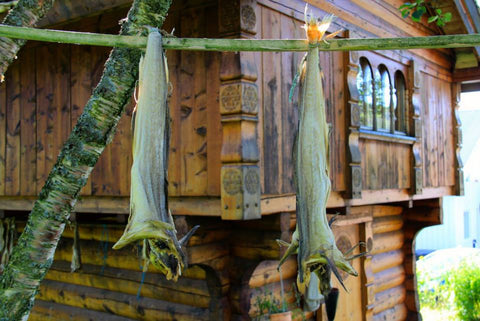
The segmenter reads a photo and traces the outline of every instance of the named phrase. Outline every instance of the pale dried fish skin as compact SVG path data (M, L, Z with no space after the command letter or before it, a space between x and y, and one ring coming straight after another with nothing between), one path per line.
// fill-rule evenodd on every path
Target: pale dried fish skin
M162 38L158 30L153 30L149 33L147 47L145 56L140 60L140 67L138 100L134 116L133 160L131 175L130 216L125 232L113 248L118 249L136 241L145 240L143 244L144 248L143 255L145 259L166 275L166 278L176 280L186 266L186 257L177 238L172 216L168 210L167 184L169 121L167 101L168 95L166 61L162 46Z

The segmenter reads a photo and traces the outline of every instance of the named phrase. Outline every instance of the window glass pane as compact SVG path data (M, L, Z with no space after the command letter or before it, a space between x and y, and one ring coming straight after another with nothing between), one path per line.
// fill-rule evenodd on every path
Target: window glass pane
M387 130L390 131L391 129L391 87L390 78L387 70L383 69L381 73L382 77L382 101L383 99L382 106L383 106L382 113L382 119L383 121L382 128Z
M373 128L373 86L372 71L369 65L367 64L365 70L364 68L365 98L365 107L366 119L366 123L365 125L370 128Z
M359 95L359 99L358 103L360 110L360 122L361 126L366 124L365 115L365 111L364 106L365 100L364 95L365 97L364 82L364 77L363 68L364 67L360 66L359 71L357 75L357 88Z
M360 69L361 69L357 78L357 84L360 96L359 101L360 106L361 110L361 126L369 128L373 128L373 92L372 71L367 59L363 57L360 60Z
M395 83L397 106L395 113L396 118L395 123L395 130L406 133L407 131L407 116L406 118L407 113L406 106L407 106L406 101L406 88L405 79L401 71L397 71L395 74Z
M382 78L379 70L377 68L375 71L374 81L375 85L374 91L375 93L375 115L376 129L384 129L383 124L384 124L383 117L383 95L382 88L383 90L382 82Z

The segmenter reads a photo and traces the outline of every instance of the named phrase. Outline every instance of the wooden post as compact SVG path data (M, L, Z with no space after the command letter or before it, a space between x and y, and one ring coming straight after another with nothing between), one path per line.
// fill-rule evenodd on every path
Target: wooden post
M455 155L455 195L464 195L464 182L463 163L461 158L462 136L461 122L459 113L460 101L461 83L452 83L452 94L454 110L454 118L453 116L454 124L454 133Z
M223 138L221 156L221 196L222 218L228 220L236 220L257 219L261 217L260 204L260 169L258 165L259 157L259 149L257 141L258 109L258 89L255 83L258 76L253 52L223 52L221 58L220 85L220 108ZM220 35L224 37L249 39L253 38L256 33L256 0L219 0L219 25Z
M349 94L347 112L348 138L347 142L348 146L348 161L349 169L347 172L348 197L354 199L360 199L362 196L362 179L361 156L359 148L360 111L359 100L359 95L357 85L357 76L360 68L359 61L359 54L353 51L348 53L347 58L347 82Z
M411 103L411 108L410 112L412 116L411 133L416 139L416 141L412 146L412 167L411 194L421 194L423 187L423 170L422 147L422 133L421 108L421 95L420 91L421 85L421 72L418 65L412 59L410 66L409 74L411 93L410 99Z
M361 258L362 262L362 266L363 270L361 274L362 280L362 285L364 285L362 292L362 302L364 321L369 321L373 320L373 310L375 303L375 293L374 274L372 268L372 254L368 254ZM373 235L372 220L364 224L360 225L360 237L362 242L365 242L366 246L366 250L370 253L373 248Z

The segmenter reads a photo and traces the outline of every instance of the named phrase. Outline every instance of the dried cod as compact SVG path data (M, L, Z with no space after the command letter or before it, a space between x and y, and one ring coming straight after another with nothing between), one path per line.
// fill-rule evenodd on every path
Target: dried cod
M342 280L338 268L357 277L357 273L348 261L353 258L346 258L336 246L335 239L326 215L326 207L331 187L329 176L329 128L326 121L325 102L322 85L321 72L319 66L319 57L318 42L323 41L336 35L339 31L323 37L334 17L328 15L321 22L306 13L305 27L310 48L303 63L301 75L301 101L299 113L299 127L294 148L295 180L297 199L297 225L290 244L279 240L279 244L289 247L280 262L279 267L289 255L297 253L298 266L297 285L300 293L304 296L305 302L304 308L311 311L318 309L322 301L330 302L332 298L328 295L338 295L337 291L332 291L330 279L332 271L343 286Z
M158 30L151 28L149 33L146 52L140 61L138 101L133 119L133 161L131 173L130 217L123 235L112 248L118 249L137 241L143 241L143 247L142 254L145 261L149 261L169 279L177 280L188 263L182 248L197 227L191 231L182 239L178 242L174 224L171 214L168 209L167 182L169 127L169 119L167 102L168 94L168 80L166 59L162 46L162 38Z

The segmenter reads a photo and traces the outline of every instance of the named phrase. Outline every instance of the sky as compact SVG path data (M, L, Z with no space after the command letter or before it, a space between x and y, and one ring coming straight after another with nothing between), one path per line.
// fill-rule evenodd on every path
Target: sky
M461 93L460 111L466 111L460 114L463 125L463 139L464 147L471 151L468 158L462 152L462 158L464 162L464 169L465 177L470 177L476 180L480 180L480 168L478 165L480 162L480 139L478 139L480 135L478 132L474 133L468 131L476 131L480 130L475 124L477 121L480 110L480 92ZM471 140L473 138L478 140L476 143ZM471 138L470 142L467 138Z
M480 92L469 92L465 93L462 93L461 95L460 110L480 110Z

